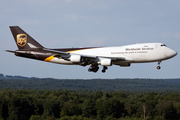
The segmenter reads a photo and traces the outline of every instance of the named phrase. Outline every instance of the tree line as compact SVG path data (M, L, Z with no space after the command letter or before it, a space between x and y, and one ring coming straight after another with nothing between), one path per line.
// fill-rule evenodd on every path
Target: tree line
M113 91L109 92L95 91L79 91L57 90L12 90L4 89L0 91L0 120L132 120L130 119L139 120L169 120L167 119L179 120L180 116L180 93L170 92L166 91L161 93L153 92L117 92Z
M138 78L132 79L85 79L87 80L81 79L63 79L43 78L34 78L14 77L10 76L12 77L0 77L0 89L6 89L4 88L11 89L28 89L47 90L65 90L63 89L72 90L83 90L102 91L106 92L111 91L137 91L135 92L144 91L150 91L154 92L163 91L180 91L180 79L136 79Z

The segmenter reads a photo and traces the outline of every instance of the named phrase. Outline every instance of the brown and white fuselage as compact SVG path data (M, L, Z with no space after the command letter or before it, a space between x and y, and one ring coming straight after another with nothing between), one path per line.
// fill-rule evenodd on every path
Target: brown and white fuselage
M97 72L99 68L99 65L103 66L103 68L102 72L106 72L107 66L117 65L125 67L127 67L131 65L131 63L141 63L154 62L158 62L158 66L157 69L161 69L159 65L161 61L169 59L177 55L177 52L167 47L165 44L161 43L145 43L129 45L124 46L106 47L100 47L78 48L74 48L54 49L50 49L46 48L41 45L25 32L20 28L17 26L11 26L10 28L13 35L16 43L19 49L20 50L13 51L7 50L8 52L12 52L16 55L22 57L30 58L38 60L60 64L73 65L78 65L83 66L90 65L89 72Z

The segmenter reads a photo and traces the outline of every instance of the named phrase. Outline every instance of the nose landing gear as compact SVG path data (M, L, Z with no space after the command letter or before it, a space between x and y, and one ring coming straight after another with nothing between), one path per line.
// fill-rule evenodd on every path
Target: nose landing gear
M158 64L157 69L160 70L161 69L160 65L161 61L159 61Z
M159 66L157 66L157 69L160 70L162 68Z

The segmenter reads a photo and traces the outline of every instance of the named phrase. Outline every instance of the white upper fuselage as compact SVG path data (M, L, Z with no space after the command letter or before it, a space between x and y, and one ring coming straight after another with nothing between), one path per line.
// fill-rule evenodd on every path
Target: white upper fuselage
M124 63L140 63L151 62L162 61L173 57L177 55L177 52L165 46L164 44L160 43L143 43L141 44L136 44L123 46L109 47L101 47L97 48L85 49L74 51L69 51L69 53L73 55L74 54L92 56L97 56L101 61L101 59L112 58L125 58L125 60L123 61L116 61L112 63L118 65ZM54 59L50 62L53 62L63 64L74 64L70 61L66 61L62 59Z

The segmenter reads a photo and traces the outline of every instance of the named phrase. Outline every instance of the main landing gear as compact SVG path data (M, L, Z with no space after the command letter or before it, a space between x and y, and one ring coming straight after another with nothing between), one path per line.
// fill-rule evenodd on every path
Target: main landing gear
M158 64L157 69L160 70L161 69L160 65L161 61L159 61Z
M95 72L96 73L99 69L99 67L97 66L90 66L88 70L90 72Z
M103 66L102 74L103 73L105 73L108 68L109 67Z
M88 70L89 72L93 72L96 73L99 69L99 67L97 66L90 66ZM109 67L103 66L102 73L105 73L108 68Z

